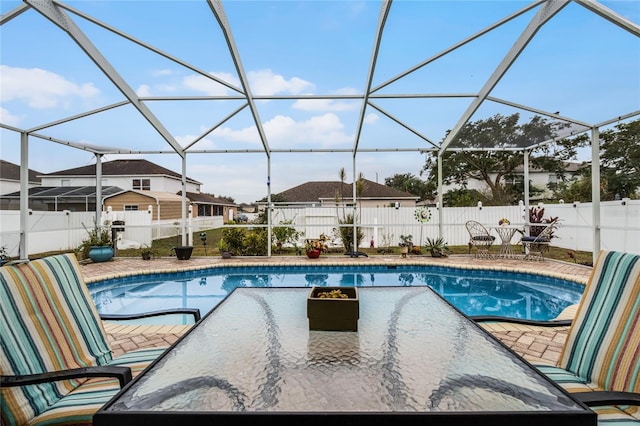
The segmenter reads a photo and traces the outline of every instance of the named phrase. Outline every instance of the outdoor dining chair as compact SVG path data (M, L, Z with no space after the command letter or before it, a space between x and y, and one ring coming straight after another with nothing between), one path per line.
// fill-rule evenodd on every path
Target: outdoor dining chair
M470 238L469 242L470 248L475 247L476 250L475 257L482 258L491 258L492 256L489 251L494 242L496 237L490 234L486 227L479 222L470 220L466 222L466 228L469 234Z
M611 251L601 251L586 286L557 365L535 365L539 370L598 413L599 425L640 425L640 255ZM496 317L471 317L477 321L498 321ZM552 321L538 325L564 325L564 322ZM501 321L513 321L504 317Z
M90 425L95 412L122 387L163 352L166 348L145 349L129 352L117 358L113 357L102 322L84 280L75 255L65 254L52 256L24 263L0 267L0 318L2 329L0 336L0 351L1 417L3 425ZM193 315L196 322L200 319L199 309L175 309L138 315L135 317L182 313Z
M541 230L538 235L531 236L523 236L519 242L525 247L525 253L524 260L531 260L544 261L544 252L548 251L550 242L553 237L553 233L558 225L558 220L554 220Z

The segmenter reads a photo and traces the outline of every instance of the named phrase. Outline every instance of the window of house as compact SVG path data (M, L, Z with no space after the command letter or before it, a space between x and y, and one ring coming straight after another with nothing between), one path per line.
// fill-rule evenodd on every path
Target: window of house
M522 175L513 175L508 177L507 178L506 176L504 180L506 185L516 186L519 185L523 185L524 183L524 176Z
M132 184L132 189L137 190L150 190L150 179L133 179Z
M124 205L124 211L137 211L139 210L138 205Z
M61 185L59 186L65 187L69 187L70 185L70 180L68 179L61 179Z

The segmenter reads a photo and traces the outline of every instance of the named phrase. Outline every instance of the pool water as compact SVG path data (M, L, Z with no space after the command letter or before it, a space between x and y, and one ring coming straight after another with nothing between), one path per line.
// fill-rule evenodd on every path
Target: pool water
M152 274L106 280L89 285L90 292L100 313L119 314L134 313L181 307L199 308L203 316L214 307L234 289L240 287L385 286L429 286L467 315L496 315L514 318L541 320L554 319L565 307L579 302L584 286L580 283L541 275L501 271L461 269L453 267L408 266L264 266L260 267L228 267L164 274ZM146 319L147 323L181 324L188 319L180 317Z

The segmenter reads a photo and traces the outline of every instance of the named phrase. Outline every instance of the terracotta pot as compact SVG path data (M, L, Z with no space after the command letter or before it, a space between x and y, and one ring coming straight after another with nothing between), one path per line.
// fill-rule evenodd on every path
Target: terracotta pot
M317 258L320 256L321 252L320 250L314 249L315 250L307 251L306 253L309 259L310 258Z

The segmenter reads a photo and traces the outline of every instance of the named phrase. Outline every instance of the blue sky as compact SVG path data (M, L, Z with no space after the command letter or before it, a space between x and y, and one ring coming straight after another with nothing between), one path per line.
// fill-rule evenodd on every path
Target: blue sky
M224 1L225 12L253 95L328 95L363 94L380 10L379 1ZM542 28L493 90L491 96L594 124L640 109L640 39L572 2ZM29 129L126 99L67 35L32 9L0 27L0 122L22 129ZM112 1L72 1L65 4L237 87L240 83L224 38L205 1ZM397 76L434 55L528 5L528 1L394 1L387 20L373 78L374 87ZM361 100L291 100L255 101L270 148L283 150L348 149L354 147ZM387 94L476 94L534 15L537 8L380 90ZM228 89L70 13L74 21L139 96L211 96L232 94ZM243 101L227 100L147 101L148 107L183 147L214 126L220 126L190 148L197 150L254 150L262 147L248 107L220 125ZM125 106L41 130L47 136L80 143L145 151L173 150L133 107ZM372 107L367 108L358 147L370 149L398 148L397 152L358 153L356 173L378 182L397 173L420 173L425 156L402 149L426 148L430 145ZM238 202L252 202L267 195L267 156L257 153L187 154L187 175L203 183L203 192L232 196ZM437 144L470 104L470 98L375 99L374 104ZM344 167L351 182L353 157L351 153L273 153L271 157L271 189L273 194L310 180L338 180L339 169ZM29 153L30 168L45 173L95 163L92 153L31 137ZM177 154L107 154L103 161L143 157L180 173L181 161ZM604 5L638 26L640 22L640 1L602 1ZM19 164L19 135L1 129L1 158ZM525 121L533 115L529 112L490 102L480 107L471 120L518 112ZM0 10L3 14L17 7L21 2L2 0Z

